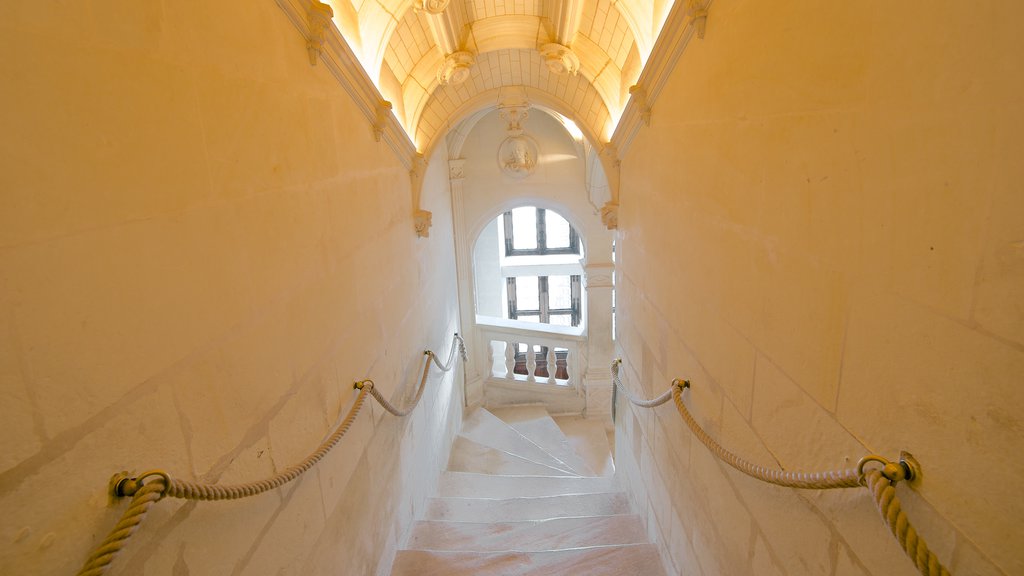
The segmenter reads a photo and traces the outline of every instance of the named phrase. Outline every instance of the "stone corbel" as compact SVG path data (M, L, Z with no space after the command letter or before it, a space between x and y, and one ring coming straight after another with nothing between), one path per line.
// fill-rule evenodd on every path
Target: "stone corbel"
M429 229L432 224L432 212L420 208L420 201L424 179L427 168L427 162L422 154L417 153L413 156L411 164L410 175L410 181L412 190L414 213L414 227L417 237L429 237Z
M437 80L440 85L457 85L462 83L469 79L471 73L471 69L475 62L473 54L467 51L458 51L446 56L442 64L437 73Z
M687 0L686 5L686 14L690 17L690 21L693 25L699 39L704 39L706 31L706 24L708 13L706 0Z
M378 102L376 113L376 118L373 126L375 141L380 142L384 132L393 106L390 101L382 100Z
M416 8L434 15L442 14L449 4L450 0L422 0L422 2L417 2Z
M331 6L316 0L312 0L307 9L307 19L309 31L309 36L307 40L307 48L309 56L310 64L315 66L323 51L323 47L326 39L326 33L332 23L333 13Z
M558 75L567 75L571 76L576 74L580 67L580 61L578 57L569 47L555 43L549 43L541 46L539 50L549 71Z
M645 88L639 85L634 85L629 88L630 94L636 102L640 109L640 116L645 126L650 126L651 114L651 109L647 101L647 93Z
M432 212L423 209L414 211L414 227L417 236L423 238L429 237L429 230L432 225Z
M611 198L600 210L602 222L609 230L617 229L618 223L620 167L621 163L615 145L608 143L600 149L599 158L607 179Z
M600 210L601 220L608 230L614 230L618 228L618 215L619 207L618 203L609 201Z

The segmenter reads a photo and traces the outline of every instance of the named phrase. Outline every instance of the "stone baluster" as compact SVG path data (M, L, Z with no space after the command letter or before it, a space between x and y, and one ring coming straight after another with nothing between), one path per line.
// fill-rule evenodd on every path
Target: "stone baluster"
M514 380L515 376L514 373L516 349L517 344L511 341L506 341L505 356L506 379L510 380Z
M536 382L536 355L533 344L527 344L526 362L527 374L527 380L531 382Z
M556 384L557 358L555 352L555 347L549 345L547 349L547 358L548 380L548 384Z

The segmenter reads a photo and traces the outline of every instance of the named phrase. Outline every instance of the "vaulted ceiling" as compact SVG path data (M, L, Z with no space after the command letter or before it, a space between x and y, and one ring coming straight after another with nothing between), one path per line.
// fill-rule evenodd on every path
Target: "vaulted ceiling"
M334 12L334 21L383 96L392 103L394 113L419 150L428 150L457 122L480 109L496 106L499 92L506 87L520 87L534 101L573 119L590 139L607 142L619 118L671 6L672 0L326 0Z

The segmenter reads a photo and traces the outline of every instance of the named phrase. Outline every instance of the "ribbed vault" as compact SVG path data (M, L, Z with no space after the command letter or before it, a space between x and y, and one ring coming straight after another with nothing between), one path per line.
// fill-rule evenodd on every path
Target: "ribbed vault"
M481 97L500 88L518 86L540 95L600 142L607 141L629 97L628 88L637 80L670 5L651 0L396 0L329 0L338 26L367 71L420 151L431 149L456 116L474 112L466 106L492 107L497 103Z

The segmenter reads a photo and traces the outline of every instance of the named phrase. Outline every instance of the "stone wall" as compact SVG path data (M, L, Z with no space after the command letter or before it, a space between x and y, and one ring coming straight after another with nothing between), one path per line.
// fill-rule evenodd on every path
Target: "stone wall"
M922 462L925 477L915 489L898 488L906 510L943 561L958 574L1024 574L1018 519L1024 514L1024 425L1020 411L1024 404L1024 227L1023 64L1016 22L1024 15L1020 6L986 1L966 9L954 2L903 4L717 1L711 7L705 40L692 40L653 109L651 125L641 131L623 160L618 269L619 348L627 384L650 396L665 390L674 376L693 380L685 401L716 439L757 463L798 471L852 467L867 452L893 457L908 449ZM629 483L673 574L776 574L908 576L916 572L882 523L866 491L795 491L758 484L714 460L687 430L671 404L653 410L629 409L620 402L616 453L620 475Z
M274 2L187 2L166 3L18 2L0 6L0 104L0 422L0 574L71 574L113 525L126 504L108 505L105 485L113 472L161 467L178 477L230 484L260 479L301 459L325 437L353 401L352 381L372 377L389 398L407 399L418 381L425 347L446 353L458 324L446 159L440 153L426 176L423 206L435 214L429 239L417 239L413 230L409 175L324 66L310 66L303 38ZM346 438L317 468L287 487L245 501L217 503L160 502L114 566L113 574L387 574L393 546L416 509L432 491L461 414L461 382L434 369L423 404L410 419L397 420L369 402Z

